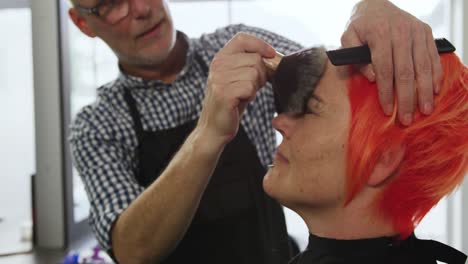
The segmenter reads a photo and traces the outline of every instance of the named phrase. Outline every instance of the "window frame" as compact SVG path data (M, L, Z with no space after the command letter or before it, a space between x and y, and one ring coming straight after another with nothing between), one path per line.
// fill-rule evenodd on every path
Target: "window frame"
M13 0L15 1L9 0L0 0L0 9L5 9L10 8L14 9L19 8L29 8L30 6L30 0Z

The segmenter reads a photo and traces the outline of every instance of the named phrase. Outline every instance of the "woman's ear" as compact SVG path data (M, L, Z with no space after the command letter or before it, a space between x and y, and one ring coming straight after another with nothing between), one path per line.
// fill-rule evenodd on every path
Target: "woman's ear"
M83 33L92 38L96 37L96 35L92 29L89 26L87 22L78 11L74 8L70 8L68 12L70 18L73 22Z
M371 187L378 187L382 185L394 175L397 171L405 155L405 148L402 144L398 144L400 145L393 146L383 152L374 168L372 173L367 181L367 185Z

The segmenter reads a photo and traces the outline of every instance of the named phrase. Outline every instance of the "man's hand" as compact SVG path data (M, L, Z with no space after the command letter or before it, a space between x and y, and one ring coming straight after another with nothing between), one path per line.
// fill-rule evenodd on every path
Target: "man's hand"
M416 96L420 112L430 114L433 110L433 92L438 93L440 88L439 82L442 77L442 69L439 57L430 26L424 23L386 0L363 0L355 6L347 28L341 39L342 47L350 47L368 44L372 55L372 64L362 68L361 72L371 81L377 81L379 92L379 99L384 112L388 115L393 113L394 91L395 86L398 104L398 118L405 125L410 125L412 121L412 114L415 109Z
M275 51L272 47L262 40L248 34L240 33L235 36L217 53L212 62L210 68L210 72L208 77L207 88L202 111L197 127L209 135L211 143L224 145L234 138L238 130L240 119L244 111L247 104L255 99L258 89L264 86L267 80L267 70L261 58L271 58L275 56Z

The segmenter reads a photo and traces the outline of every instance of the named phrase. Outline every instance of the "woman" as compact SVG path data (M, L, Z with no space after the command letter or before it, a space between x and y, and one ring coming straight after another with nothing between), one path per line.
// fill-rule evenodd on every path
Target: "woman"
M416 112L413 126L405 127L397 121L397 108L392 117L385 116L379 108L376 84L368 82L363 76L347 67L334 67L323 55L324 71L307 103L307 110L302 114L280 114L273 121L273 126L283 135L283 140L276 153L274 163L263 180L264 189L269 195L298 213L306 223L310 232L309 245L305 252L293 259L291 263L433 263L437 260L452 263L465 263L466 255L438 242L417 239L413 233L416 226L431 208L444 196L455 189L468 171L468 70L453 53L440 56L445 74L441 85L442 89L435 99L436 106L432 115L426 117ZM282 83L276 83L275 89L281 89Z

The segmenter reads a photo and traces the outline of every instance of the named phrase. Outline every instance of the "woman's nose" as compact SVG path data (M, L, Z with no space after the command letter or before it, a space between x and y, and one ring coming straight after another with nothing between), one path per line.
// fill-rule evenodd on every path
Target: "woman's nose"
M283 137L284 138L288 138L291 134L292 131L294 127L294 119L286 114L279 114L272 120L272 124L275 129L279 132L280 132Z

